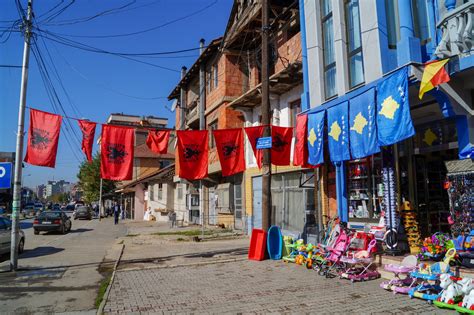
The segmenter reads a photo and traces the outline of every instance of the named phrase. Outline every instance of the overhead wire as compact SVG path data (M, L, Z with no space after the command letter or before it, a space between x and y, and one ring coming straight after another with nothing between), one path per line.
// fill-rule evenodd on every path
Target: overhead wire
M63 13L75 3L75 0L71 0L67 5L57 11L58 12L53 13L48 17L43 20L47 22L51 21L62 14Z

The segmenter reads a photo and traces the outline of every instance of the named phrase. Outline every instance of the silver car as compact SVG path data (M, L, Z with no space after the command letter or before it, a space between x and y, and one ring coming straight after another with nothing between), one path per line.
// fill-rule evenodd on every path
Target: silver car
M12 223L9 219L2 217L0 217L0 255L10 253L11 245L11 231ZM20 229L19 233L18 248L18 252L21 253L24 251L25 240L25 236L24 232Z

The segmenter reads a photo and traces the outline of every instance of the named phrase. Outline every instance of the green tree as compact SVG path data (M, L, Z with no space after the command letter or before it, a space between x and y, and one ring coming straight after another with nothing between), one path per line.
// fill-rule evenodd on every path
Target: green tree
M93 158L92 163L85 161L81 163L77 176L79 180L79 186L82 188L84 201L88 203L99 200L100 186L100 155L97 153ZM106 194L113 191L115 188L115 182L108 180L103 180L102 193Z

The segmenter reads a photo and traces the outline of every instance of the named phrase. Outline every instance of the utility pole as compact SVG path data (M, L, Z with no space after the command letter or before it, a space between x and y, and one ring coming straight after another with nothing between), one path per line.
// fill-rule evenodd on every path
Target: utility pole
M205 88L205 64L201 59L199 74L199 84L200 88L199 101L199 130L205 130L205 103L206 99ZM200 212L202 227L202 238L204 238L205 221L204 214L204 201L203 182L201 179L199 182L199 195L200 199L199 204ZM204 51L204 43L205 43L204 39L200 39L200 52L201 58Z
M103 180L104 179L100 178L100 184L99 201L99 221L101 221L102 213L103 215L102 198L103 181Z
M261 107L262 113L262 123L265 127L263 137L271 137L270 128L270 113L269 90L269 47L268 43L269 31L269 13L268 0L262 0L262 46L261 50L262 54L261 70L262 80L262 103ZM271 217L272 213L271 208L271 153L270 149L263 149L262 178L262 229L266 231L269 229L271 222Z
M15 160L15 170L14 179L12 217L11 242L10 271L16 271L18 267L18 252L19 230L19 213L21 209L22 167L23 146L24 138L24 121L26 101L30 48L31 28L31 24L33 13L32 4L33 0L28 0L27 18L24 22L25 31L24 48L22 68L22 80L21 84L19 108L18 121L17 138Z

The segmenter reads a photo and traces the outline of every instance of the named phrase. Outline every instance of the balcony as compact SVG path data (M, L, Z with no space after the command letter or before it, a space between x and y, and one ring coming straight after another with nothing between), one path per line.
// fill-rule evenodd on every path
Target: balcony
M186 119L186 123L189 128L193 128L199 121L199 107L197 103L197 101L193 101L187 109Z
M435 52L436 56L440 58L444 58L458 55L465 56L472 54L473 45L474 45L473 27L474 21L474 1L470 1L456 8L447 7L448 11L447 12L437 26L442 31L442 38Z

